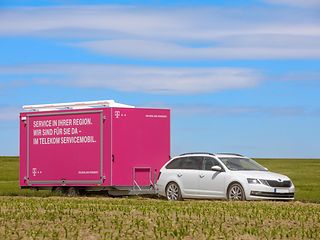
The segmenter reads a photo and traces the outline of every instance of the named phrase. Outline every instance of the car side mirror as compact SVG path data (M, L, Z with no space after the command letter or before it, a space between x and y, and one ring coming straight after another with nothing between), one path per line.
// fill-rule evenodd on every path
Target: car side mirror
M222 168L221 167L216 165L217 166L212 166L211 169L213 171L222 171Z

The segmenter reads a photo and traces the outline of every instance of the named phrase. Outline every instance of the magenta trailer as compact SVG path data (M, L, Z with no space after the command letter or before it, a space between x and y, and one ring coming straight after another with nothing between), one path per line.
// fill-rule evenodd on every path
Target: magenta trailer
M20 188L51 189L62 192L76 193L81 190L105 190L112 194L124 193L129 194L150 193L154 192L154 186L159 171L163 164L170 159L170 109L136 108L132 106L118 103L112 100L98 101L23 106L25 112L20 113Z

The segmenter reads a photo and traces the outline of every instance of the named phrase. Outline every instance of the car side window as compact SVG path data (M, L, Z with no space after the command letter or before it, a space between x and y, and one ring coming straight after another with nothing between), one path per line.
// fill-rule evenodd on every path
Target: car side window
M180 168L183 169L187 169L198 170L202 169L202 157L185 157L181 163L181 164Z
M203 157L183 157L175 159L166 166L166 169L187 169L196 170L200 170L202 169L203 161Z
M211 168L214 166L220 166L222 169L222 167L217 160L213 158L205 157L203 163L203 170L212 170Z
M183 160L182 158L178 158L176 159L175 159L169 163L166 167L166 169L180 169L181 164Z

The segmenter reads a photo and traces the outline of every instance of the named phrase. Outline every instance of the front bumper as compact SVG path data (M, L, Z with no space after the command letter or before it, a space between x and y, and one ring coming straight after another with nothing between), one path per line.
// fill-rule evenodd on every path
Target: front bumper
M294 199L294 193L289 193L291 192L286 193L282 193L268 192L255 191L251 191L250 194L250 196L255 197L271 198L276 199L287 199L289 200Z
M267 186L260 184L258 185L251 185L248 190L247 188L246 195L246 199L249 200L277 200L294 200L294 197L295 189L293 185L289 188L276 188Z

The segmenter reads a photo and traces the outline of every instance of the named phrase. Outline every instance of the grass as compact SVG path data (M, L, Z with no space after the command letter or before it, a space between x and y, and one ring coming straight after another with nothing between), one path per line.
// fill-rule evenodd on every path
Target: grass
M296 200L315 202L320 202L320 160L316 159L254 159L256 160L271 171L272 171L284 174L290 177L294 183L296 188L296 194L295 196ZM19 161L18 157L0 157L0 195L19 196L52 196L51 191L47 191L21 190L19 186L18 180L19 176Z
M296 189L295 199L305 201L320 202L320 159L256 159L259 163L266 167L271 171L277 172L286 175L290 177L294 184Z
M0 157L0 195L11 196L50 196L53 194L49 191L36 191L27 189L21 190L19 186L19 158L17 157Z
M294 182L297 191L296 198L301 201L285 202L264 201L252 202L241 202L190 200L179 202L171 202L160 199L155 199L136 197L113 198L107 197L79 197L75 198L54 196L48 191L42 191L20 190L18 184L18 157L0 157L0 239L144 239L320 239L320 204L310 202L320 202L320 160L260 159L256 160L272 171L279 172L289 176Z
M170 202L157 199L135 198L67 198L57 197L41 198L35 197L31 198L19 197L0 197L0 239L142 239L320 239L320 204L293 202L238 202L216 201L194 201Z

